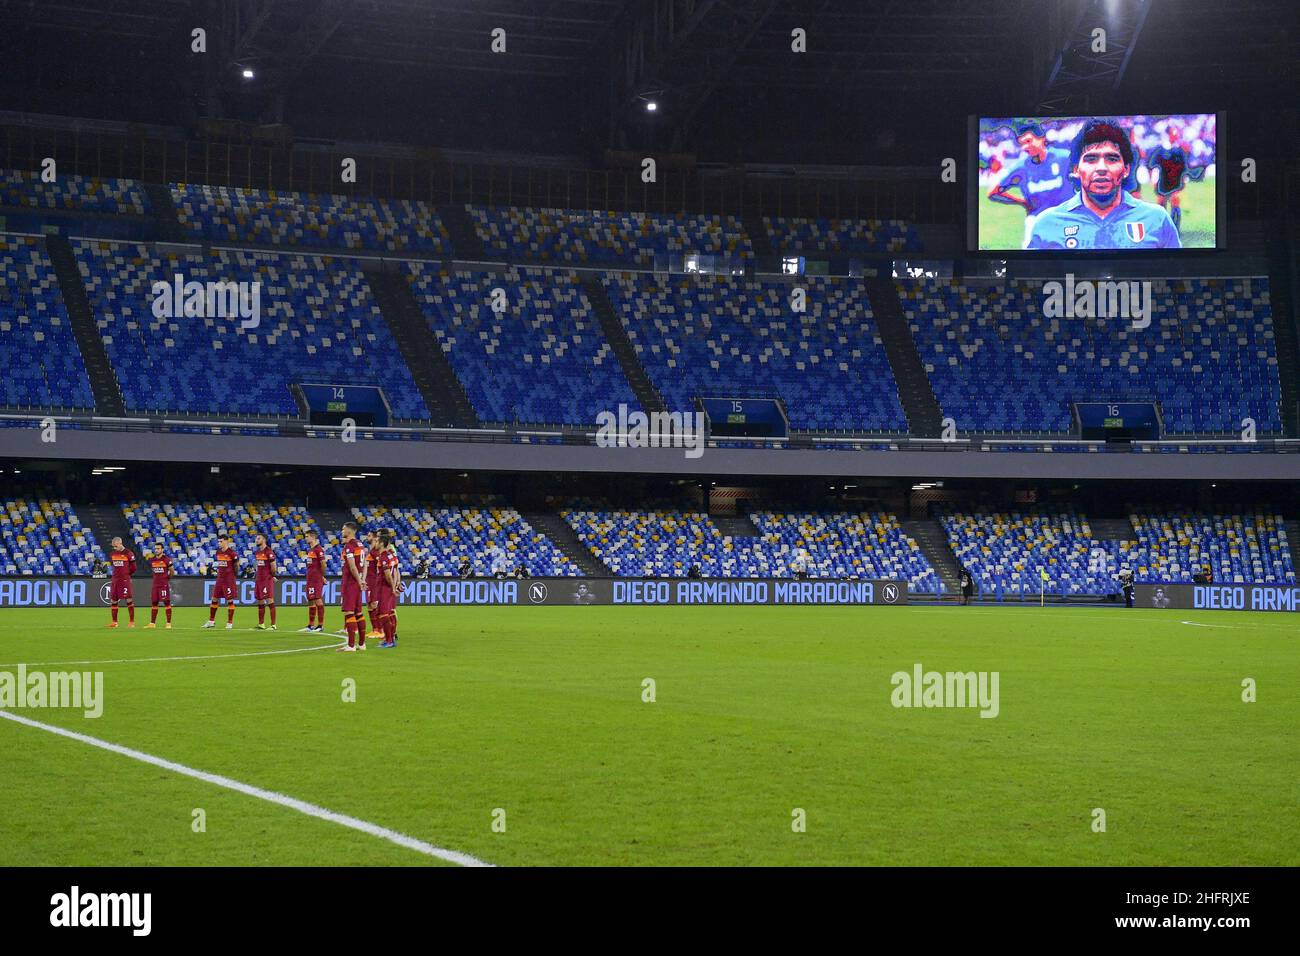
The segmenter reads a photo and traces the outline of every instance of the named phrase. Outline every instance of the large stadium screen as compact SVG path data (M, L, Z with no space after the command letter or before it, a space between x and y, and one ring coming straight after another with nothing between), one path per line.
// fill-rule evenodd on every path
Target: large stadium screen
M978 171L970 204L969 227L971 248L978 251L1140 251L1221 247L1220 218L1221 196L1216 183L1216 149L1221 117L1214 113L1105 116L979 118L973 122L973 162Z

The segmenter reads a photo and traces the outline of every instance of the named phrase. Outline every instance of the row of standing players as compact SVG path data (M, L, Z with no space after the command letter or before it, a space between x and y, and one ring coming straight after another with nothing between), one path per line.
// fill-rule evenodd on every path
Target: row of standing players
M397 597L404 589L392 529L384 528L368 531L364 545L358 536L358 526L349 521L341 527L342 575L339 600L348 642L339 651L365 650L367 637L381 638L380 647L391 648L397 646ZM214 558L215 580L205 629L215 627L218 607L224 601L227 612L226 629L232 629L238 591L237 578L240 560L230 535L222 535ZM136 557L119 536L114 538L109 558L113 573L110 583L111 628L118 627L119 604L126 604L129 627L134 627L135 612L132 577L137 569ZM277 630L275 588L279 570L265 534L257 534L254 558L256 565L255 592L260 630ZM306 532L306 589L309 619L305 632L324 632L325 552L315 531ZM151 619L145 628L155 628L160 607L165 611L165 627L171 629L172 611L170 584L174 564L159 541L146 559L152 572Z

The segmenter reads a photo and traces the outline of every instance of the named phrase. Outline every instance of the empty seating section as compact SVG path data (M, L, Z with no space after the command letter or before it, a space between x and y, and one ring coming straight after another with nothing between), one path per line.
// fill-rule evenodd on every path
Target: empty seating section
M961 431L1006 432L1065 432L1071 428L1070 401L1158 400L1167 433L1241 433L1243 418L1253 418L1260 434L1280 433L1280 389L1267 279L1151 280L1152 310L1150 327L1136 330L1129 319L1045 318L1043 285L1020 282L986 285L939 279L898 281L903 309L939 404Z
M137 544L148 552L161 540L176 565L178 574L202 574L209 568L222 534L231 534L241 561L241 574L253 566L256 534L266 534L282 575L300 575L306 573L302 555L306 550L305 534L309 530L321 531L304 507L263 501L240 502L232 495L219 500L200 497L191 493L181 493L171 497L153 496L125 501L121 508ZM336 529L330 529L330 536L320 538L329 553L326 570L337 574L339 562Z
M172 184L171 189L180 224L191 237L213 242L231 242L377 251L395 251L447 255L451 252L449 235L433 206L417 201L259 190L189 184Z
M1152 580L1191 582L1193 574L1208 566L1214 581L1240 583L1296 583L1295 571L1283 518L1278 514L1258 512L1251 514L1195 514L1184 512L1152 512L1131 515L1131 520L1144 553L1144 563L1133 571L1138 575Z
M575 273L513 267L503 273L467 272L445 273L419 263L408 264L410 284L429 324L480 418L486 422L569 424L594 424L598 413L622 404L638 405ZM501 290L501 313L493 309L494 290Z
M561 264L624 264L653 265L655 253L698 253L740 258L752 258L752 245L739 219L731 216L649 214L593 210L465 206L488 255Z
M579 540L617 576L684 577L693 564L698 564L705 576L747 577L756 574L756 562L752 546L753 539L747 539L738 547L734 539L724 536L706 514L670 511L613 511L576 508L563 510L560 514L574 529Z
M1101 595L1118 592L1118 570L1127 565L1138 581L1191 583L1192 576L1208 566L1215 583L1298 583L1283 516L1267 509L1234 513L1207 513L1134 507L1128 516L1134 537L1121 541L1096 539L1086 516L1074 510L952 511L938 517L959 564L969 568L985 597L1035 597L1041 588L1050 594ZM759 535L727 537L707 514L669 505L637 511L581 502L559 512L581 542L617 576L684 577L694 563L706 577L791 577L799 556L806 552L811 578L905 579L914 593L943 593L944 586L920 548L890 513L763 509L748 514ZM303 575L307 531L316 530L327 553L327 573L339 574L339 528L320 529L307 508L252 488L245 502L235 487L204 496L187 490L134 490L120 506L141 557L161 540L182 576L206 573L223 532L232 535L246 571L251 571L256 534L267 534L283 575ZM522 565L534 576L578 576L582 571L512 506L479 496L458 496L424 504L406 498L350 506L363 534L381 526L395 529L403 573L412 576L423 561L433 577L456 575L467 558L475 575L491 575L495 548L500 550L511 575ZM41 497L39 493L0 498L0 575L89 575L106 553L66 500Z
M352 510L362 528L391 527L397 532L395 544L404 574L413 574L421 561L427 561L430 576L437 577L457 575L465 559L469 559L474 575L485 576L493 573L493 549L500 550L511 575L523 565L531 576L580 576L582 572L554 543L531 527L515 509L490 503L429 505L407 503L399 506L372 504L354 505Z
M757 512L750 517L762 533L757 537L726 537L707 514L671 509L637 511L604 509L583 505L560 512L584 544L617 576L684 577L692 565L698 565L705 577L790 577L796 557L802 549L809 555L809 572L812 577L905 577L917 587L939 588L938 578L915 543L904 535L892 515L878 514Z
M809 573L818 577L907 580L911 590L937 594L943 590L942 582L916 542L906 535L894 515L882 512L855 513L843 512L792 512L754 511L748 516L763 534L762 545L769 555L784 559L792 552L806 551L811 559Z
M207 254L163 254L146 245L78 240L73 243L93 315L118 378L126 407L132 411L296 416L299 410L289 387L296 382L382 386L395 418L424 419L429 414L359 268L348 260L318 256L238 251L213 251ZM241 317L155 317L153 283L171 284L178 273L187 282L241 282L250 303L254 284L258 282L259 324L245 329Z
M916 252L922 249L921 238L914 227L901 220L841 219L763 216L763 222L775 251L783 253L812 253L843 254L897 252Z
M906 431L907 425L894 379L865 294L857 279L805 278L806 312L794 312L790 300L792 286L785 282L702 276L662 279L645 274L608 273L602 281L643 367L671 411L694 411L696 397L766 397L783 399L792 429Z
M5 370L0 378L0 406L35 408L92 409L94 405L92 390L55 274L41 241L31 237L0 235L0 365Z
M1043 586L1050 593L1085 594L1115 593L1115 575L1125 563L1136 571L1137 549L1129 542L1100 541L1094 540L1086 519L1071 511L1061 512L982 512L945 514L939 518L959 565L968 568L981 592L1038 593Z
M1228 515L1135 511L1129 516L1136 538L1128 541L1099 540L1093 537L1087 518L1073 512L975 512L946 514L940 520L959 563L967 566L983 591L1036 595L1043 584L1049 593L1106 594L1119 591L1116 576L1121 567L1128 566L1138 581L1192 582L1192 575L1208 565L1216 582L1294 583L1296 579L1283 519L1275 514ZM1041 571L1047 571L1046 583L1041 580Z
M143 215L150 209L146 192L133 180L112 178L104 179L71 175L59 176L54 182L42 183L40 173L0 168L0 206L23 207L36 209L67 210L123 215Z
M105 557L90 532L83 528L75 512L66 500L26 497L0 497L0 575L90 575L94 569L95 562Z

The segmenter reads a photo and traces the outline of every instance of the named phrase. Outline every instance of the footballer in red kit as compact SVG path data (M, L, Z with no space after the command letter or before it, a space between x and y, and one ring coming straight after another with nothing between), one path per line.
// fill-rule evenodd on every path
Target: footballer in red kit
M377 589L380 583L379 557L383 553L380 538L381 530L374 530L365 535L368 548L366 581L367 589L367 609L369 624L368 638L383 638L384 635L377 622Z
M155 543L153 551L147 562L152 572L151 601L151 612L150 621L145 627L149 629L155 628L160 604L165 607L165 628L172 629L172 606L170 580L173 573L173 562L165 552L164 543L160 540Z
M124 545L121 536L112 538L109 560L112 567L110 587L111 621L106 625L109 629L118 627L118 614L119 602L125 602L128 613L128 628L134 628L134 606L132 582L131 578L136 569L136 561L134 553Z
M228 618L225 628L233 629L233 618L238 592L237 575L239 559L234 549L232 536L223 534L219 539L219 548L214 557L216 580L212 594L209 620L203 624L204 629L215 627L215 620L219 603L225 600Z
M305 554L306 570L306 595L309 611L309 622L305 630L309 632L323 632L324 611L325 571L326 551L319 543L319 535L314 531L307 531L306 538L308 549Z
M383 529L379 534L381 548L378 558L379 573L376 599L377 615L384 638L379 647L394 648L397 642L397 621L396 608L398 596L402 590L399 561L394 545L395 535L392 529Z
M342 528L342 552L341 609L343 613L348 643L340 647L340 651L364 650L366 637L364 605L364 594L366 582L366 549L357 538L357 525L353 522L346 522Z
M255 539L256 547L254 558L256 563L255 596L258 607L258 622L257 629L262 630L268 629L266 618L268 610L270 619L269 629L276 630L275 584L278 572L274 552L270 549L266 535L259 532Z

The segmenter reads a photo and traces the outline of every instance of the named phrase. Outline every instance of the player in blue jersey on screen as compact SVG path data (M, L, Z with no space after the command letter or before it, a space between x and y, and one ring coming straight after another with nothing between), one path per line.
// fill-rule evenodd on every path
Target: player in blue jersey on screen
M1124 250L1181 248L1179 232L1165 210L1154 204L1134 199L1123 189L1133 163L1132 147L1127 134L1117 125L1107 120L1091 119L1083 126L1071 150L1071 175L1077 178L1080 188L1077 195L1039 215L1032 229L1026 249L1105 249Z
M1023 206L1026 212L1025 242L1030 235L1034 223L1041 212L1073 197L1075 188L1069 176L1070 154L1065 149L1047 146L1046 132L1037 122L1016 123L1014 128L1017 142L1021 147L1024 155L1009 166L1003 176L988 192L990 201ZM1018 189L1019 195L1014 194L1013 189Z
M1191 168L1179 127L1171 121L1167 130L1167 146L1164 142L1150 153L1146 161L1147 167L1156 169L1154 184L1158 205L1167 209L1176 228L1181 232L1181 193L1188 179L1199 181L1205 174L1205 167Z

